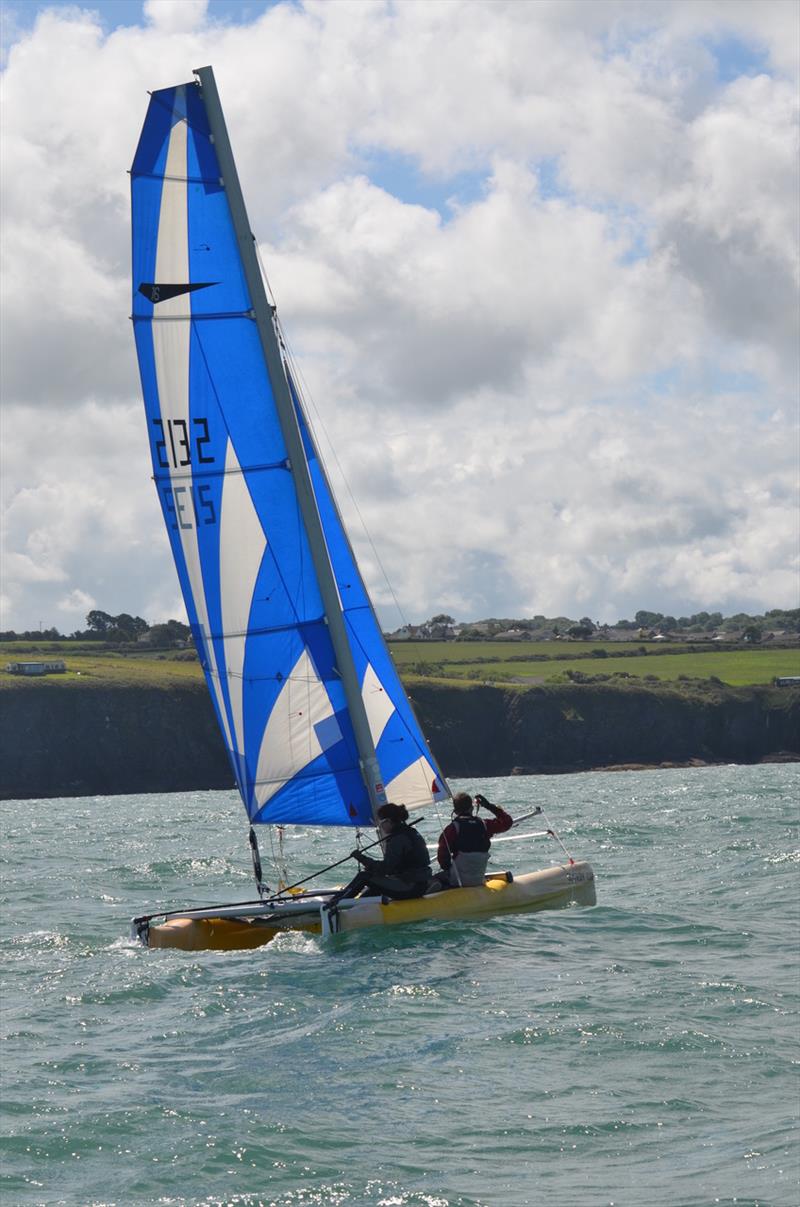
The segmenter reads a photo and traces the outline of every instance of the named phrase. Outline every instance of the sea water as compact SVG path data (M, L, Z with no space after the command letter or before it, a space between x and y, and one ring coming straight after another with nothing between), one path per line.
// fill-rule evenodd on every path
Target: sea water
M2 1008L3 1152L1 1199L4 1206L271 1205L278 1207L477 1207L752 1204L793 1207L800 1201L798 1149L798 807L800 766L783 765L500 779L462 783L521 814L540 804L570 851L595 865L597 907L357 932L329 940L294 932L258 950L238 953L149 952L127 938L130 915L163 908L253 897L243 812L234 794L224 792L6 802L3 806ZM286 831L286 858L297 878L348 852L353 834L306 828ZM552 837L494 846L494 865L521 871L544 866L562 854ZM261 831L265 868L270 864L269 838ZM422 828L434 840L438 826L431 816Z

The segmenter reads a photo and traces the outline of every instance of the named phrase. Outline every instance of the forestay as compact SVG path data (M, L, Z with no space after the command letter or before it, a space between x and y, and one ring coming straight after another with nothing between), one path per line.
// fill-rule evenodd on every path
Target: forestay
M372 822L373 810L361 770L361 756L336 657L281 423L200 86L195 83L153 92L132 169L133 251L133 319L155 480L194 638L245 807L253 822L359 825ZM349 645L387 798L413 807L449 795L393 667L359 572L297 394L292 385L295 412Z

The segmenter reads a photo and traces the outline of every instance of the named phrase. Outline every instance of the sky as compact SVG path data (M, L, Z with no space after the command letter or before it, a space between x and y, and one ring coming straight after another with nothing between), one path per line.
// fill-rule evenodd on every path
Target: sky
M445 611L459 619L565 615L613 622L642 608L679 616L705 609L728 614L798 606L798 8L791 0L432 0L278 3L250 0L111 0L91 5L3 2L0 369L2 373L2 629L83 629L90 608L141 615L151 623L185 615L153 484L130 321L129 169L151 90L190 80L193 68L213 64L254 231L364 577L387 628Z

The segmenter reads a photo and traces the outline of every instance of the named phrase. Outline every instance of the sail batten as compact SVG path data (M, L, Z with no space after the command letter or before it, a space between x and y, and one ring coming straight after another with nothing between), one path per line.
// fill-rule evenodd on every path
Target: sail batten
M193 324L203 322L207 323L212 321L236 319L246 319L252 322L252 314L248 311L230 311L228 312L210 312L202 315L182 314L171 315L163 314L158 314L151 316L132 315L132 321L135 323L144 321L155 324L162 323L174 323L189 322Z
M152 475L154 482L186 479L192 479L196 481L205 479L235 475L240 476L246 474L280 469L286 471L289 467L285 461L268 464L254 464L242 466L238 465L232 468L185 473L156 474Z
M201 69L202 90L195 82L153 93L132 168L133 254L133 319L155 482L197 650L243 801L252 822L361 825L371 820L386 783L404 788L410 804L423 803L422 780L429 777L428 804L442 782L387 652L296 394L291 392L260 279L256 281L241 227L242 204L234 198L232 161L223 173L207 107L210 69Z

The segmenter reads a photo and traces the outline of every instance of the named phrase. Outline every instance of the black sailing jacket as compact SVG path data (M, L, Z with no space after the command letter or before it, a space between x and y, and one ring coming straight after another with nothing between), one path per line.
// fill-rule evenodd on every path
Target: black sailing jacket
M402 823L385 839L384 856L383 860L370 862L369 871L398 876L413 882L420 882L431 877L430 858L425 841L415 829Z

